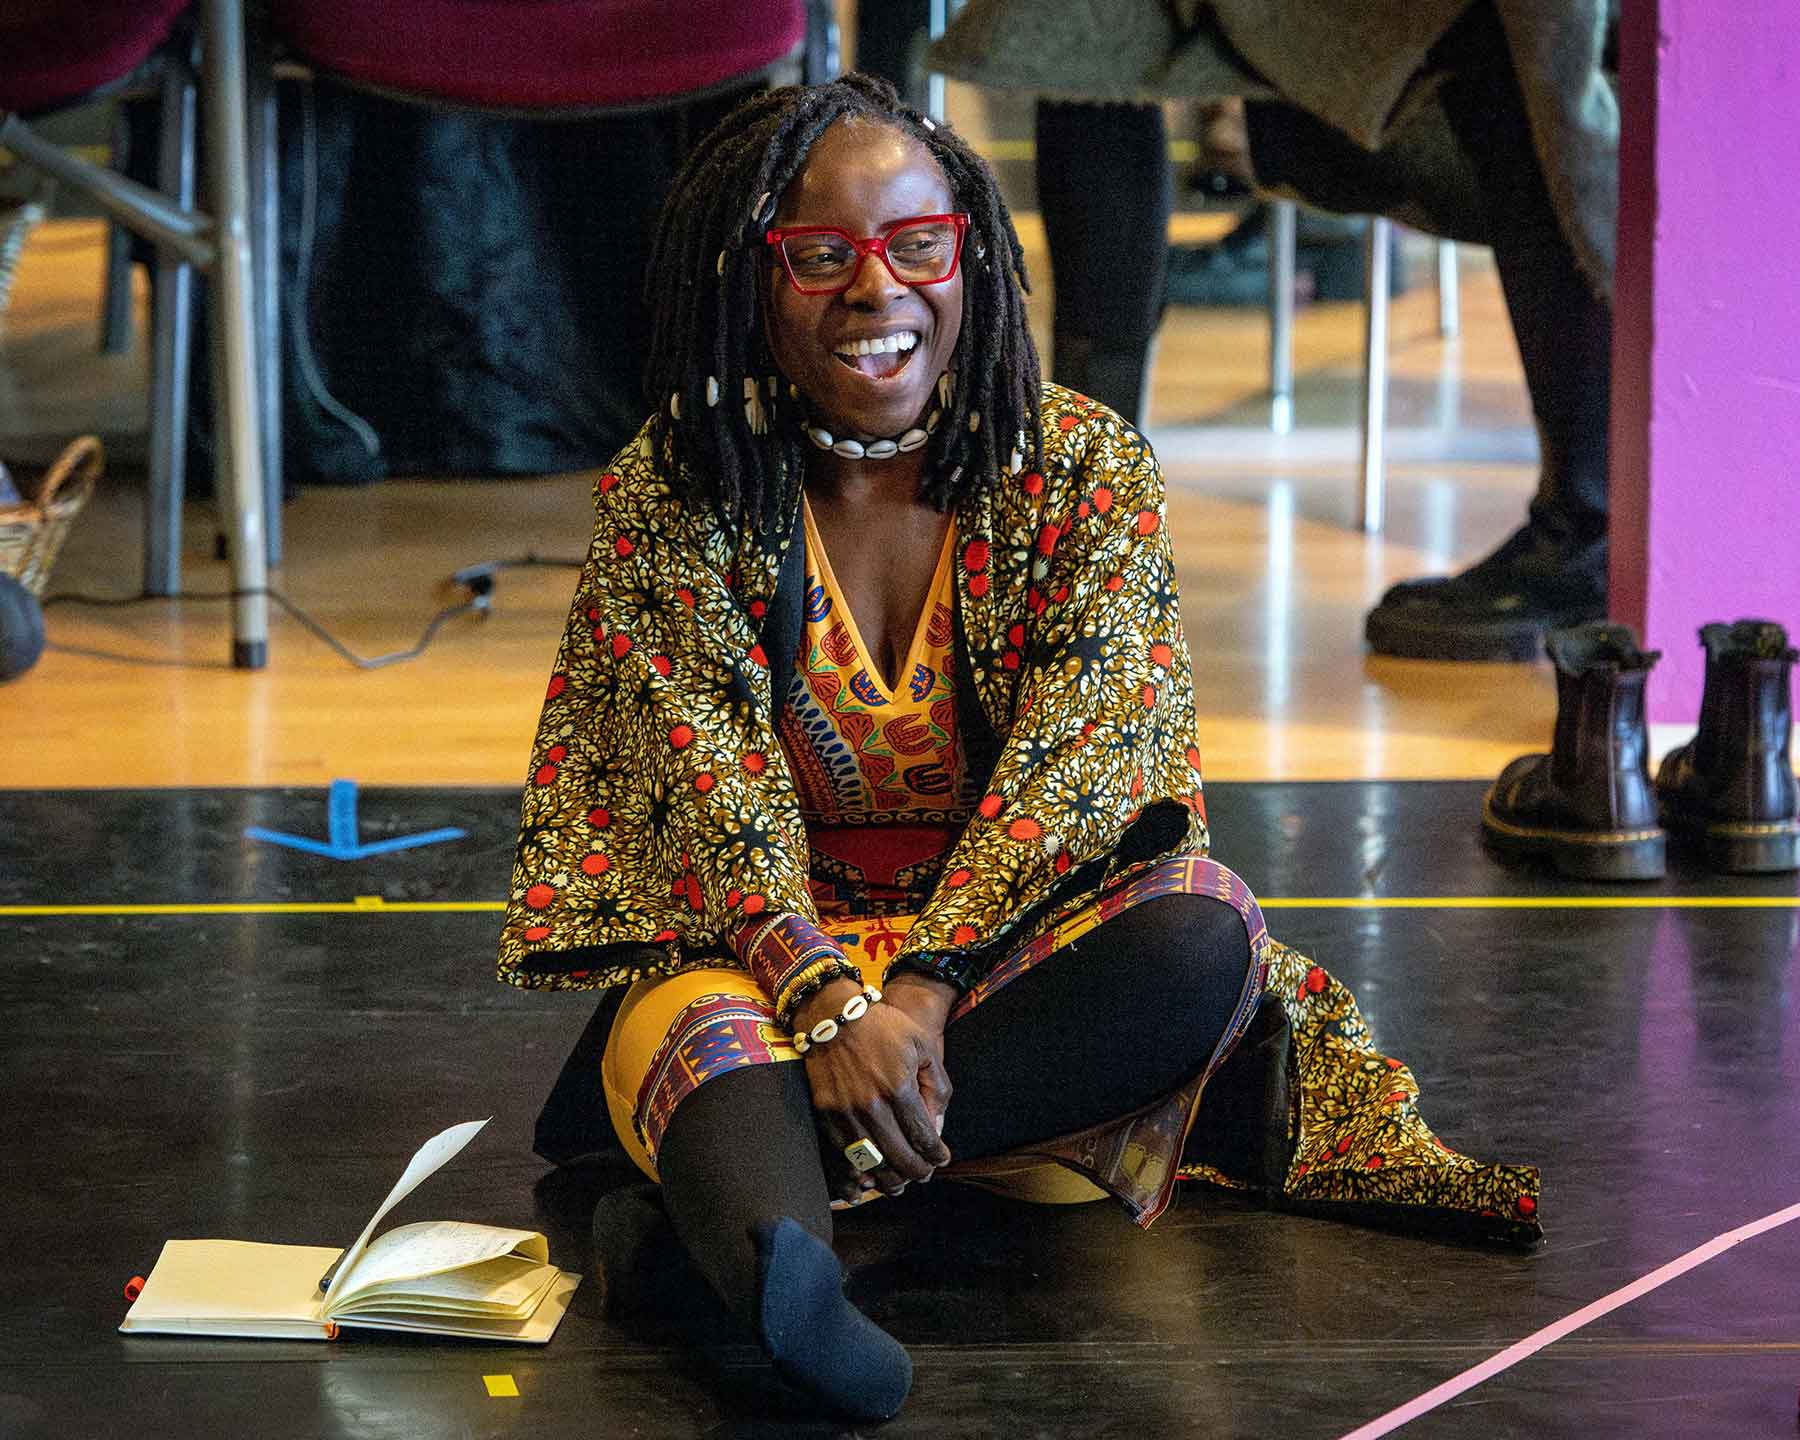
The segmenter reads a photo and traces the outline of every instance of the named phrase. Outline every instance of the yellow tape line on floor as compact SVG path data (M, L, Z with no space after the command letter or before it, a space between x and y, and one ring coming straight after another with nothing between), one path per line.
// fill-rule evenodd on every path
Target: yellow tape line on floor
M1288 897L1258 898L1262 909L1800 909L1800 895L1776 896L1708 896ZM506 907L503 901L389 901L377 896L360 896L350 901L122 904L0 905L0 917L116 917L454 913L501 913Z

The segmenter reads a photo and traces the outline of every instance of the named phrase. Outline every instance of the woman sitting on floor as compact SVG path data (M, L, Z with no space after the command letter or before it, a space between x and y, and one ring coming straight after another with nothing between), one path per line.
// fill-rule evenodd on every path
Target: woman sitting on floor
M573 1076L660 1191L675 1233L729 1311L792 1387L853 1418L893 1415L911 1383L907 1352L847 1302L831 1245L833 1208L900 1192L941 1172L1036 1199L1117 1198L1145 1226L1165 1208L1178 1175L1263 1188L1281 1205L1533 1235L1536 1171L1479 1164L1443 1149L1417 1115L1411 1074L1374 1051L1350 995L1267 934L1254 898L1208 851L1192 691L1157 463L1145 439L1106 408L1041 380L1025 317L1022 251L988 168L951 130L899 105L886 83L855 77L752 99L697 146L662 216L649 283L658 321L647 373L658 411L596 483L597 524L534 746L499 970L509 984L603 990L604 1058ZM1227 1066L1253 1022L1272 1042Z

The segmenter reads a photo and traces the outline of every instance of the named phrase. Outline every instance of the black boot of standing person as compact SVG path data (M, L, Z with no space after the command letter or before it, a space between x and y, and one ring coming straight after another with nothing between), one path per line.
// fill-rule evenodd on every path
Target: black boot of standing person
M1489 845L1502 855L1546 858L1565 876L1595 880L1659 879L1664 873L1666 844L1648 771L1648 739L1644 705L1644 683L1659 653L1640 650L1630 629L1604 622L1552 633L1547 643L1557 673L1558 707L1551 753L1521 756L1506 767L1484 798L1482 828Z
M1707 655L1699 730L1693 740L1663 758L1655 783L1665 826L1702 845L1711 868L1728 873L1767 873L1800 870L1800 795L1790 758L1792 712L1791 673L1797 655L1781 625L1761 620L1741 620L1732 624L1708 624L1698 633Z

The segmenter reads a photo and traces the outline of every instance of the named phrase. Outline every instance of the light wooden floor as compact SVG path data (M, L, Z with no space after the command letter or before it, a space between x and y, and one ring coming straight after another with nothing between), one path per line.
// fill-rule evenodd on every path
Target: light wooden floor
M1444 666L1370 659L1361 645L1361 614L1391 580L1456 565L1487 549L1520 521L1533 479L1522 385L1493 274L1475 254L1465 268L1463 339L1440 343L1429 286L1398 299L1393 310L1396 448L1403 454L1489 457L1395 463L1387 535L1372 539L1349 529L1356 461L1350 424L1360 352L1360 307L1323 305L1303 311L1297 341L1304 431L1278 442L1260 428L1264 332L1258 312L1172 311L1160 342L1150 427L1167 462L1185 618L1198 669L1201 743L1213 779L1490 776L1513 754L1546 745L1555 702L1544 666ZM453 622L420 660L371 673L352 669L288 620L274 620L272 665L260 674L226 669L228 633L222 606L196 601L150 603L122 610L51 609L51 650L29 675L0 692L0 786L308 785L344 775L369 784L517 784L573 578L566 570L519 570L502 575L490 619ZM459 565L532 553L578 556L588 536L587 476L521 481L392 482L366 490L309 490L288 509L289 562L275 584L364 655L407 647L449 594L444 578ZM27 249L10 313L0 319L0 456L40 450L47 439L98 428L141 452L144 360L94 354L100 229L81 221L42 227ZM141 490L115 480L83 517L58 569L55 589L131 592L139 582ZM222 590L208 513L196 506L188 515L188 587ZM1041 233L1025 227L1041 272Z

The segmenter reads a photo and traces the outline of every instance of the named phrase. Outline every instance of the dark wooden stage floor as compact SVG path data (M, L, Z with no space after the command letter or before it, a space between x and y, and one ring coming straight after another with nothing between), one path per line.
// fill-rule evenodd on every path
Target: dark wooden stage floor
M354 1334L324 1345L119 1336L123 1286L176 1234L342 1245L355 1235L418 1144L449 1123L493 1114L494 1125L396 1214L537 1225L567 1269L590 1265L583 1196L530 1154L531 1120L589 1008L579 999L515 993L488 978L517 802L507 791L383 790L360 797L363 841L458 825L466 840L347 862L245 841L246 826L324 836L323 790L0 792L3 1281L0 1436L539 1437L826 1436L842 1431L746 1413L703 1383L683 1357L613 1330L588 1282L547 1350ZM1719 1234L1800 1200L1800 984L1795 877L1733 882L1679 867L1657 887L1597 890L1495 865L1478 849L1474 783L1323 783L1211 787L1217 849L1265 897L1271 927L1352 985L1384 1047L1413 1064L1431 1124L1457 1149L1543 1167L1546 1243L1530 1253L1430 1241L1279 1215L1193 1190L1147 1235L1108 1206L1032 1210L938 1185L847 1218L839 1228L859 1302L914 1350L919 1378L891 1437L1337 1437ZM1800 1224L1748 1241L1413 1422L1404 1436L1792 1436L1800 1374ZM512 1375L518 1398L490 1398L483 1376Z

